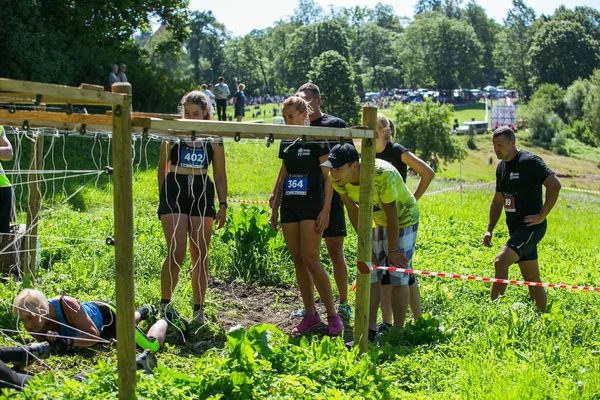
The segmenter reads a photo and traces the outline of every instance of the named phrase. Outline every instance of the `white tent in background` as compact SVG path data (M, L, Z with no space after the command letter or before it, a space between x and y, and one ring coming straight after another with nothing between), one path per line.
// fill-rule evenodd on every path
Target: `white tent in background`
M484 90L488 92L493 92L497 91L497 88L489 85L489 86L484 87L483 91Z

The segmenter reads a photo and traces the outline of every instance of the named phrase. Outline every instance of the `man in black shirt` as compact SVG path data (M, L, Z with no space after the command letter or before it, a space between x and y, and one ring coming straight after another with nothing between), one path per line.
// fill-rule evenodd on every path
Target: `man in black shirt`
M518 263L524 280L532 282L541 282L537 257L537 244L544 236L547 225L546 218L557 201L561 186L560 182L552 170L548 168L541 158L525 151L517 149L515 134L509 127L503 126L494 131L493 136L494 151L500 161L496 173L496 191L491 204L487 230L483 238L483 245L491 247L492 234L504 207L510 238L495 258L495 278L508 279L508 269L513 263ZM529 286L530 297L535 301L540 311L546 312L546 293L543 287ZM506 291L506 284L494 283L491 290L491 297L494 301ZM546 187L545 202L542 201L542 185Z
M340 301L338 312L342 317L345 322L349 321L351 311L348 301L348 268L345 259L343 245L346 234L344 207L341 198L335 191L333 194L330 212L330 220L328 228L323 233L330 258L333 265L334 277L338 290ZM312 114L309 114L310 126L324 127L347 128L346 122L339 118L323 113L320 108L322 100L318 86L313 83L309 82L304 84L299 88L297 93L302 94L305 99L309 104L312 110ZM338 143L331 141L329 146L332 147ZM349 139L346 141L352 144L352 140Z

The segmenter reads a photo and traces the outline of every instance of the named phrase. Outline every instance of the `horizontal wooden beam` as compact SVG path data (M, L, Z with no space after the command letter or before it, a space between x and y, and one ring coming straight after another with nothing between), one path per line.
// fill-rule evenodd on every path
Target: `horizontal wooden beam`
M61 85L22 81L0 78L0 102L12 103L35 102L35 101L50 104L100 105L123 105L125 95L115 94L101 90L96 86L83 84L81 88L70 87Z
M31 128L37 128L50 127L62 130L79 130L84 123L88 131L96 130L101 131L112 131L112 116L93 114L72 114L68 115L63 113L31 111L16 111L12 113L6 110L0 110L0 125L15 126L22 127L26 120Z
M374 132L363 127L342 129L336 128L293 126L274 124L267 124L191 120L180 119L176 120L167 120L155 118L143 117L136 113L132 119L132 130L137 133L143 133L146 129L149 134L164 137L189 137L192 130L199 136L205 135L217 137L225 137L251 139L259 139L271 137L275 139L294 139L304 136L311 140L324 139L335 140L341 138L374 138ZM68 115L64 113L32 111L16 111L0 110L0 124L21 127L26 120L31 128L51 127L63 130L79 130L84 123L88 131L112 131L112 116L99 114L83 114L75 113Z
M343 129L337 128L294 126L275 124L264 124L212 121L185 120L184 119L169 121L151 118L150 123L149 131L164 136L189 136L190 131L194 131L201 135L211 135L223 137L235 137L239 134L239 138L266 138L271 136L275 139L280 139L284 138L295 139L302 136L306 136L311 139L367 138L374 138L375 134L372 130L361 128L349 128ZM137 118L140 123L143 118Z

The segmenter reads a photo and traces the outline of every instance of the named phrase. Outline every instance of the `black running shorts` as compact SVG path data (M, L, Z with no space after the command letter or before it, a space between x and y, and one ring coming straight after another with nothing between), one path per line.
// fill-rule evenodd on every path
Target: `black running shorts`
M343 203L337 202L332 202L330 212L330 218L328 228L323 232L323 237L343 237L347 236L346 228L346 224L344 212L344 207Z
M545 235L547 226L546 220L543 223L528 227L529 226L520 225L510 233L510 238L506 244L510 248L518 254L519 258L518 262L525 261L532 261L538 259L537 249L537 245Z
M280 208L280 217L281 223L296 223L305 220L317 220L319 214L322 210L322 204L307 204L305 205L282 205Z
M208 175L192 175L176 174L170 171L161 188L158 212L159 217L166 214L184 214L192 216L198 216L215 218L216 214L214 199L215 195L214 185Z

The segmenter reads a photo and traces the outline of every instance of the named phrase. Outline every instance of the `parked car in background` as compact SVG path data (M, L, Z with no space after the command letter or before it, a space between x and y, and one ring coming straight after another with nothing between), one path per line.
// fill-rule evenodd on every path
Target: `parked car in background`
M379 99L379 93L375 92L369 92L365 94L365 101L368 102Z
M476 134L482 134L488 131L488 122L474 121L465 121L462 125L455 129L454 134L459 135L465 134L469 134L470 130L473 129Z

